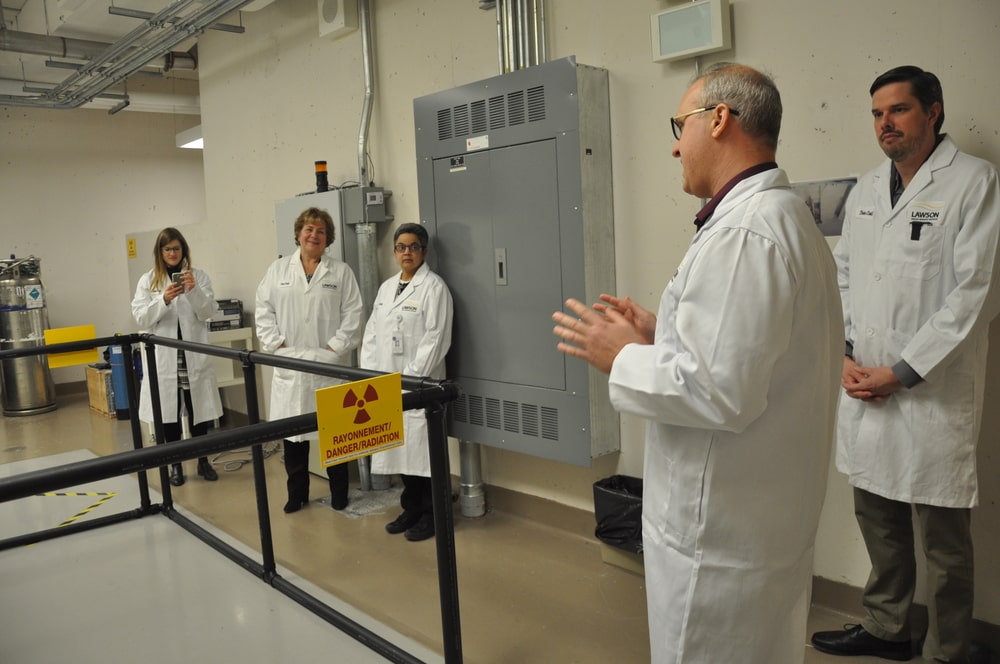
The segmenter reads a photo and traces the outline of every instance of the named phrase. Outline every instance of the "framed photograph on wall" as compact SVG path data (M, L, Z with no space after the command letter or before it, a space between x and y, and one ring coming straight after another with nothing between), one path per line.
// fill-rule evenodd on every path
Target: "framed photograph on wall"
M857 183L857 176L844 178L791 183L792 189L805 203L812 213L817 224L825 236L840 236L843 224L846 202L850 192Z

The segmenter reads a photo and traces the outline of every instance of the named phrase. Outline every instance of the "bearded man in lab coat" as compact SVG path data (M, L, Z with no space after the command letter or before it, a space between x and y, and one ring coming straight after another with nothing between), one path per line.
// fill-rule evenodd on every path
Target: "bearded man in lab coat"
M1000 231L1000 185L993 165L958 151L953 140L940 132L944 120L942 87L935 74L904 65L877 77L870 89L875 134L887 160L864 176L849 196L842 238L835 251L845 317L847 344L842 380L845 391L839 414L837 464L854 488L855 512L873 567L864 591L862 624L813 635L813 644L821 651L842 655L870 655L902 661L912 658L910 612L916 581L912 511L916 511L927 564L929 625L922 656L941 662L966 662L969 655L973 602L973 551L970 524L971 508L977 504L976 449L982 413L989 323L1000 309L997 254Z
M682 162L684 191L710 200L695 218L697 229L688 251L662 294L656 316L631 300L604 295L593 311L572 298L566 304L578 318L555 312L560 350L610 374L609 392L616 409L648 419L644 459L643 535L651 657L655 664L799 664L803 661L815 539L833 437L843 337L835 267L830 251L806 205L790 190L786 175L774 162L781 117L780 95L770 78L742 65L724 63L711 67L688 88L672 121L676 140L672 154Z

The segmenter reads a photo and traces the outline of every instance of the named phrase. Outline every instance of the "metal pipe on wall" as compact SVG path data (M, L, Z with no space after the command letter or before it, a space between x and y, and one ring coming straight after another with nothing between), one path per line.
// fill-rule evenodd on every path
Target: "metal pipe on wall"
M362 110L362 116L358 142L358 159L359 185L363 187L369 184L367 169L367 150L368 138L374 93L371 34L371 17L369 0L360 0L359 9L363 56L364 82L365 89Z
M358 141L358 175L359 187L363 188L369 186L370 180L367 168L367 152L374 87L371 8L369 0L359 0L359 20L361 33L364 77L364 95ZM366 222L354 225L358 246L359 286L365 306L366 320L371 313L371 305L377 294L379 283L375 224ZM358 460L360 487L362 491L388 488L388 478L373 477L370 471L370 457L363 457Z
M548 60L545 35L545 17L544 0L496 0L498 35L498 53L500 73L505 73L540 64Z

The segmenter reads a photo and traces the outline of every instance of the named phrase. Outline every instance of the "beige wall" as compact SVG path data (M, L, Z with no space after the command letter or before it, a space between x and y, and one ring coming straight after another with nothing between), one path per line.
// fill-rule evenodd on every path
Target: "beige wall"
M131 317L125 233L204 221L205 210L201 152L175 148L175 133L197 123L197 117L125 112L112 116L100 110L54 111L0 106L0 256L40 256L50 325L56 327L94 324L99 337L137 329ZM52 371L55 382L84 381L82 366ZM153 258L144 255L136 259L151 268Z
M283 0L244 17L247 34L208 33L201 41L201 94L206 145L204 156L205 230L215 240L207 264L219 291L251 303L257 282L274 255L273 202L313 188L313 160L327 159L332 183L357 179L357 139L363 90L358 32L339 39L319 38L314 0ZM765 68L773 74L784 97L785 115L779 161L794 181L860 174L882 158L871 133L867 88L874 76L897 64L916 63L940 74L944 85L947 117L945 126L963 149L1000 164L1000 135L992 118L1000 103L993 67L1000 59L1000 4L992 0L885 0L875 3L865 0L733 0L734 50L701 62L730 59ZM669 121L696 63L652 63L649 50L648 16L671 5L660 0L550 0L548 4L550 59L576 54L578 61L610 71L618 289L652 308L688 243L698 202L680 192L680 166L670 156ZM494 14L478 10L475 0L373 0L375 23L376 93L370 150L377 183L394 191L390 207L398 222L417 220L412 98L497 74ZM487 482L585 509L592 508L591 482L614 472L641 474L643 423L635 418L622 418L622 452L599 460L588 470L485 448L484 470ZM1000 461L995 440L1000 424L996 410L1000 354L992 354L980 460L982 506L975 511L977 559L977 617L1000 625L1000 536L992 525L1000 522ZM860 587L869 568L853 519L849 489L843 477L832 470L818 542L816 574ZM128 230L158 227L151 214L137 216ZM87 231L122 242L96 218ZM0 191L21 195L3 176ZM390 260L383 232L381 244L386 271ZM110 320L127 320L127 311L117 309ZM120 264L100 268L109 279ZM78 265L93 263L93 258L71 258Z

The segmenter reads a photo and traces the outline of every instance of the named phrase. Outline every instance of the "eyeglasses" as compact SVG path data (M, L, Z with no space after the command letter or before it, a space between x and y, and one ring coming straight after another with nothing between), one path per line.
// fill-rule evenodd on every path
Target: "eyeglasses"
M673 134L677 141L681 138L684 123L680 121L689 116L713 110L719 106L719 104L715 104L709 106L693 110L689 112L677 115L670 118L671 126ZM729 108L730 113L735 116L739 116L739 110Z
M177 253L182 252L182 247L178 246L170 246L168 247L166 246L161 248L162 253Z
M414 243L408 245L402 244L398 244L394 245L394 251L397 253L404 253L408 250L413 253L417 253L421 251L426 247L418 243Z

